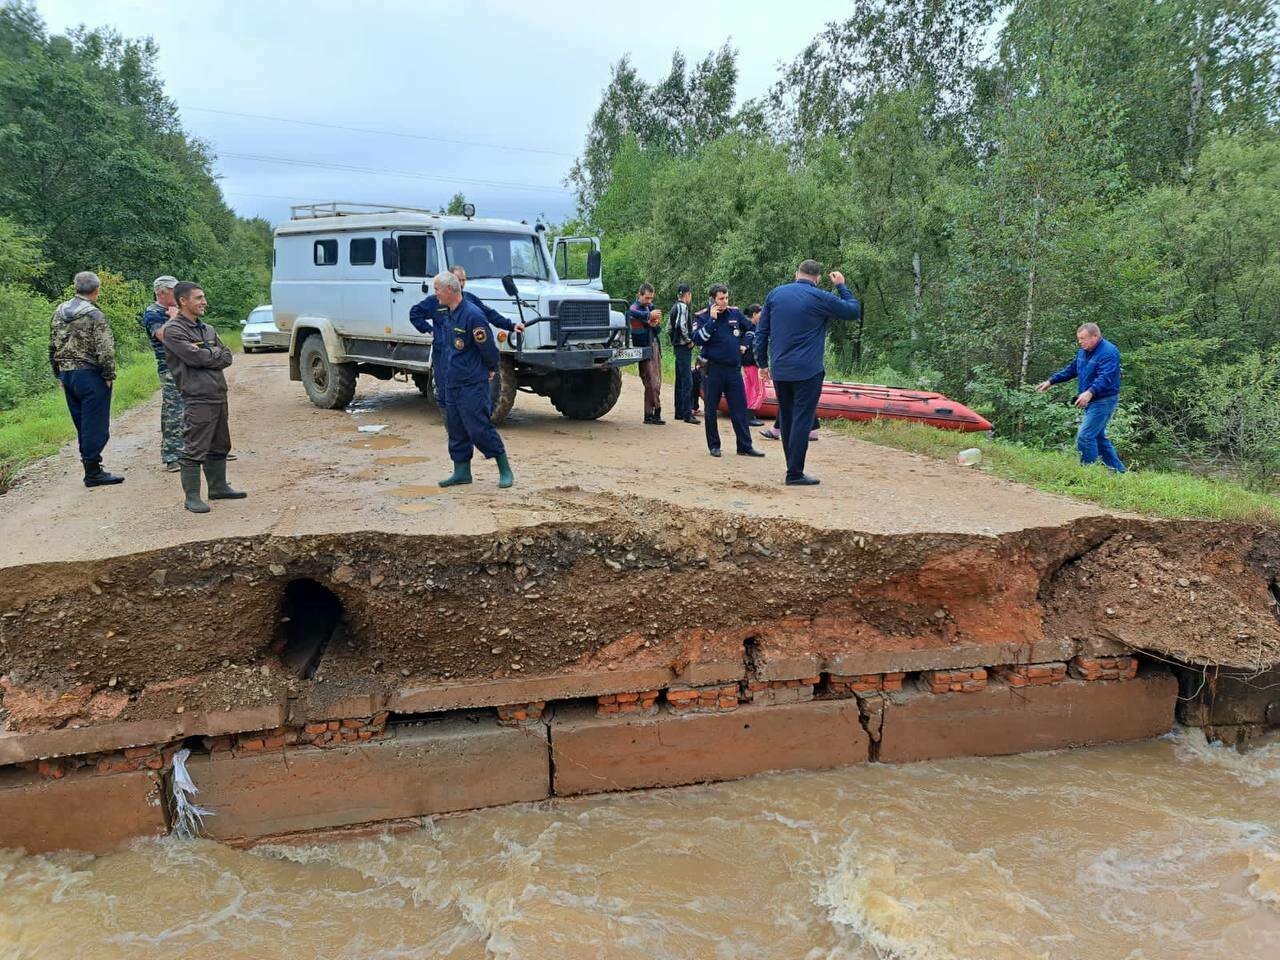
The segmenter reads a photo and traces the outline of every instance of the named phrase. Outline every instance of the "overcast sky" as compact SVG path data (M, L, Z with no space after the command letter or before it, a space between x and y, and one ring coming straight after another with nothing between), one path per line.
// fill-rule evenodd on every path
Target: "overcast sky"
M531 220L543 214L556 221L572 213L574 203L562 181L578 152L612 64L628 53L646 81L665 76L674 48L694 62L728 39L739 52L739 99L757 96L770 87L780 62L788 61L829 21L848 15L850 0L808 0L805 17L780 15L782 7L727 1L645 0L611 16L606 5L585 0L340 3L333 0L186 0L182 4L122 0L36 0L52 33L81 23L112 26L127 37L152 36L160 46L159 71L187 129L212 145L228 203L240 213L280 221L291 203L332 199L438 207L459 189L486 215ZM335 129L284 120L357 128Z

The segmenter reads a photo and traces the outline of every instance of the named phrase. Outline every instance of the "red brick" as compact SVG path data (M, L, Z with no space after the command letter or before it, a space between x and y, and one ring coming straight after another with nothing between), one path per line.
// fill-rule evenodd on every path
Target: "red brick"
M303 728L305 733L311 735L316 735L324 733L329 728L327 723L320 722L318 723L308 723Z
M264 749L279 749L285 746L287 737L282 734L266 738L263 742Z
M149 756L154 752L156 748L152 746L136 746L124 749L123 753L126 758L133 759L141 758Z
M104 758L99 760L96 766L96 773L103 775L119 774L137 771L139 767L138 761L118 758Z
M238 744L238 749L249 751L261 750L264 746L264 740L259 738L254 739L240 740Z
M365 724L365 720L357 718L348 718L341 721L341 728L346 729L358 729Z

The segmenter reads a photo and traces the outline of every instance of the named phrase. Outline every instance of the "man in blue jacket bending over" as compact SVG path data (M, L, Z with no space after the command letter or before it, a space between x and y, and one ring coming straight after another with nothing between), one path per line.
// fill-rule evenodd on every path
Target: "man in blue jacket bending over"
M829 274L837 295L818 289L821 267L815 260L808 259L800 263L793 282L776 287L766 297L756 329L755 348L757 362L760 367L770 367L779 405L779 423L787 464L786 485L816 485L820 481L804 473L809 438L824 380L824 361L827 325L830 319L855 320L861 315L861 306L845 284L844 275L836 270Z
M1079 327L1076 334L1079 350L1070 364L1036 386L1038 392L1046 392L1054 385L1076 379L1080 390L1074 405L1084 410L1084 417L1077 434L1076 442L1082 465L1092 464L1100 458L1105 465L1119 473L1125 473L1126 469L1106 433L1107 426L1117 407L1121 382L1121 360L1118 348L1103 338L1097 324L1087 323Z

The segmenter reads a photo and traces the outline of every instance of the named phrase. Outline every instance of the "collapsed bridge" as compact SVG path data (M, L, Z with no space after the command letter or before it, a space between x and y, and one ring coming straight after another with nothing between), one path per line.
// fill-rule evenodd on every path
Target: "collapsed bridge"
M10 567L0 588L0 846L104 850L130 838L167 832L173 755L185 747L211 836L232 842L396 821L502 803L732 778L764 771L1009 753L1157 736L1178 718L1234 741L1280 721L1280 701L1264 681L1280 660L1280 533L1239 525L1157 522L1102 516L997 534L860 532L619 497L595 520L546 521L486 535L354 533L250 536L194 541L117 556Z

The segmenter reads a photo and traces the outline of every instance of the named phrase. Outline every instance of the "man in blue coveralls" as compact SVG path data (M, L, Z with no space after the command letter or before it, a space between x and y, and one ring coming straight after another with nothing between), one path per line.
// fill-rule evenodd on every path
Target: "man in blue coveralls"
M438 405L444 411L448 353L445 349L449 341L446 329L440 336L434 336L432 344L432 377ZM462 266L456 265L450 270L458 279L464 298L481 310L491 325L512 333L523 331L524 325L508 318L486 304L473 294L465 293L466 273ZM436 296L432 294L410 308L409 321L420 333L433 333L435 318L447 316L447 308L441 306Z
M486 457L495 459L499 469L499 488L507 488L513 484L513 476L502 440L491 421L489 381L497 372L500 356L487 320L480 309L464 297L460 281L454 274L441 272L434 279L435 297L447 311L446 317L436 316L434 331L437 340L445 339L447 379L445 389L445 412L449 454L454 466L453 474L439 483L441 487L472 483L471 461L476 448Z
M860 304L846 286L843 274L834 270L829 276L836 290L836 296L817 287L822 267L814 260L808 259L800 263L793 282L776 287L766 297L756 329L755 346L757 362L762 367L770 367L779 407L779 423L787 464L786 485L816 485L820 481L804 473L807 449L825 374L824 361L827 325L830 319L855 320L862 314Z
M717 425L717 409L722 394L726 400L737 443L737 453L742 456L763 457L764 453L752 447L741 367L743 351L751 348L750 324L739 309L729 306L727 286L716 284L709 289L710 305L694 316L692 337L707 365L703 388L706 405L704 427L709 452L712 457L721 457L720 438Z
M1104 465L1120 474L1127 471L1105 431L1117 407L1121 382L1121 360L1118 348L1103 338L1097 324L1087 323L1079 327L1076 334L1079 349L1072 362L1036 386L1038 392L1046 392L1054 385L1076 379L1080 390L1074 404L1085 412L1075 441L1082 465L1089 465L1101 458Z

